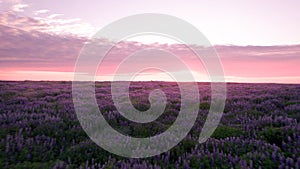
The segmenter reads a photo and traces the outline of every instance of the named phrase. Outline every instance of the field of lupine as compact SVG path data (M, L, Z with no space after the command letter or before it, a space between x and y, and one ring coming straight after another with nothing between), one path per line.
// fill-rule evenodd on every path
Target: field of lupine
M231 83L227 84L227 98L224 113L220 124L212 136L203 144L198 144L198 138L210 107L210 83L199 83L200 101L200 110L196 122L187 137L171 150L160 155L144 159L133 159L120 157L109 153L92 142L82 128L76 116L72 99L72 82L34 82L30 81L20 82L12 82L0 81L0 168L244 168L300 168L300 85L278 84L237 84ZM146 110L151 106L148 100L149 92L154 89L160 89L164 91L168 101L163 115L153 122L141 125L127 120L116 111L110 93L110 82L96 82L96 96L99 108L111 126L122 134L138 137L149 137L164 132L175 120L180 108L180 93L177 83L169 82L132 82L130 86L130 99L137 110Z

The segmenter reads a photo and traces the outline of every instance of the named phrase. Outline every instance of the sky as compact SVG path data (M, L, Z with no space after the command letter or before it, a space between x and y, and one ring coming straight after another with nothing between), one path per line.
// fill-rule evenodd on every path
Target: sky
M247 1L230 0L224 1L209 0L205 1L188 0L184 1L173 0L157 1L159 0L146 1L130 0L125 2L110 0L103 1L93 0L87 1L79 0L75 1L67 0L46 0L42 1L24 0L0 0L0 80L72 80L75 62L87 39L103 27L123 17L143 13L159 13L171 15L182 19L192 24L204 34L217 51L223 66L226 82L265 82L288 83L300 83L300 26L300 0ZM104 68L96 79L103 80L112 80L112 67L117 64L131 48L142 49L139 43L128 41L119 46L120 48L112 53L100 69ZM162 43L162 47L179 54L193 67L193 61L189 59L187 50L178 51L178 47L173 40L150 36L133 38L132 40L144 43L144 47L153 47L155 42ZM135 80L168 80L166 74L149 72L140 76ZM193 73L199 81L210 81L204 70L194 65ZM152 56L147 62L158 62ZM171 44L163 46L164 42Z

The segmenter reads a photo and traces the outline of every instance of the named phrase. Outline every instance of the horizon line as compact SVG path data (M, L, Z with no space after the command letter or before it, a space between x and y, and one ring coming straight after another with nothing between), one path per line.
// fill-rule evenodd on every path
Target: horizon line
M300 83L289 83L271 82L236 82L232 81L228 82L217 82L199 81L194 81L197 83L217 83L234 84L274 84L291 85L300 85ZM113 81L105 80L101 81L97 80L98 81L74 81L77 82L101 82L99 83L104 82L155 82L172 83L194 83L190 81L167 81L153 80L135 81L124 81L126 80L120 81ZM75 82L72 80L0 80L0 82Z

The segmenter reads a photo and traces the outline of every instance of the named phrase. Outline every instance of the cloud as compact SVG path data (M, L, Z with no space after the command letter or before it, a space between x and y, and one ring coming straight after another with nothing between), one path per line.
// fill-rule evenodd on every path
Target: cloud
M0 13L0 24L7 26L16 28L21 29L25 31L37 31L52 34L63 35L61 36L68 35L83 36L87 37L94 33L96 30L92 25L83 21L79 18L72 18L70 19L56 18L63 15L61 14L52 14L47 17L34 17L34 18L26 16L21 16L17 15L13 12L2 12L4 13Z
M21 77L20 71L24 76L33 73L29 71L49 72L72 72L78 56L87 39L76 36L62 36L58 34L48 34L49 24L43 22L29 17L17 17L10 13L0 15L0 71L6 72L7 78L11 71L18 74L14 77ZM297 82L300 73L300 45L292 45L290 46L217 46L215 47L221 59L226 79L230 81L249 81L254 82L256 78L258 81L279 82L290 81ZM128 56L136 54L146 49L157 48L168 51L179 56L180 59L184 60L194 74L200 79L205 79L206 75L205 68L196 56L194 56L187 46L180 44L161 45L159 44L144 44L136 42L123 41L119 43L115 43L104 39L100 39L96 41L101 46L112 44L116 45L107 55L99 66L99 77L105 77L110 80L119 64ZM159 58L154 54L140 53L141 58L126 63L123 74L130 73L130 70L138 64L143 67L158 63L164 65L172 71L182 72L181 68L176 66L171 59L161 57ZM204 47L196 47L200 50L206 51ZM55 75L49 74L52 79ZM153 77L150 74L146 77ZM41 73L36 74L41 76ZM61 78L64 75L60 74Z
M223 64L225 74L229 76L244 77L273 77L296 76L300 76L300 67L298 66L300 63L300 45L284 45L280 46L215 46L218 52Z
M60 16L63 16L65 14L52 14L47 17L47 18L51 19L56 18Z
M16 13L23 12L24 8L28 7L28 4L24 3L23 0L2 0L1 2L0 0L1 5L0 6L0 11L3 12L11 12Z
M50 11L46 9L41 9L43 10L37 10L33 12L34 15L38 15L48 13Z
M80 50L83 45L84 40L76 37L63 37L40 32L36 31L29 32L19 29L0 25L0 41L1 45L0 48L0 66L2 70L46 70L51 71L55 70L60 71L72 71L75 63L76 58Z
M222 58L237 60L258 61L266 60L267 61L277 61L299 59L300 53L300 45L283 45L281 46L216 46L216 48L219 54Z
M11 10L15 12L24 12L24 8L26 8L30 5L26 4L23 4L19 3L21 4L16 4L12 6Z
M32 31L42 31L40 32L46 31L49 26L48 24L30 17L14 15L16 14L10 12L0 13L0 24L4 26L7 26L24 30L29 32Z
M42 9L31 12L33 17L29 16L24 11L25 8L29 7L29 4L25 3L25 1L21 0L3 0L0 6L0 11L2 11L0 14L0 24L7 26L16 28L21 29L27 31L36 31L43 32L51 34L56 34L64 36L69 35L85 36L87 37L91 35L96 31L95 27L79 18L69 18L61 14L54 13L50 13L48 9Z
M85 36L87 37L94 33L97 30L92 25L83 21L79 18L73 18L69 19L63 18L58 18L64 15L62 14L52 14L45 18L36 18L36 19L49 25L48 28L48 32L52 33L65 35L66 34L72 34L80 36Z

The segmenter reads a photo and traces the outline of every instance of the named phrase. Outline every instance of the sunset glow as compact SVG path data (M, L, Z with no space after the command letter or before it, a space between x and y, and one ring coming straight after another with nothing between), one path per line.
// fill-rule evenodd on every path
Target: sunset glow
M227 82L249 82L300 83L300 44L300 25L298 21L300 17L298 10L299 2L295 1L284 3L277 1L270 3L257 1L244 3L237 1L233 3L219 3L212 1L187 3L178 2L177 7L183 10L171 10L166 1L162 2L153 1L142 4L138 1L133 1L125 5L120 6L116 3L110 2L100 2L86 3L80 0L75 4L70 1L47 1L36 2L28 0L0 0L0 80L53 80L57 81L64 80L68 81L72 80L76 60L82 48L89 38L103 26L123 17L138 13L154 12L172 15L186 20L198 28L210 41L215 48L221 60ZM164 37L154 36L137 36L128 39L120 44L116 52L108 56L107 61L100 67L95 80L112 80L114 67L118 64L115 60L119 60L132 50L144 47L165 48L185 58L192 68L194 77L198 81L210 81L209 76L206 72L204 67L199 67L193 60L189 60L190 55L186 49L179 50L178 41ZM151 80L168 81L172 79L161 73L139 74L135 80L147 81ZM157 62L148 58L146 62ZM78 8L90 10L79 11ZM100 5L90 5L95 3Z

